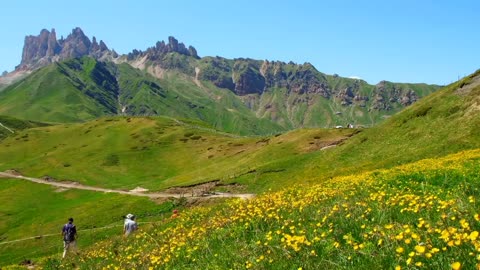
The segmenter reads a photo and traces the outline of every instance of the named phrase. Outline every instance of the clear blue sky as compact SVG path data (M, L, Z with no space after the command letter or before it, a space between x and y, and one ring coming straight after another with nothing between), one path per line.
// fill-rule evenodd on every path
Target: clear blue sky
M480 68L480 1L446 0L333 1L307 0L283 1L230 1L226 0L210 1L135 1L85 0L66 4L70 1L43 1L4 1L0 6L0 72L6 70L10 71L20 62L23 43L25 35L38 35L42 28L55 28L58 36L67 36L74 27L80 26L89 37L95 36L120 53L127 53L134 49L145 49L159 40L166 40L171 34L187 45L193 45L201 56L245 57L260 59L291 61L299 63L310 62L320 71L329 74L337 73L342 76L358 76L373 84L383 80L402 82L420 82L447 84Z

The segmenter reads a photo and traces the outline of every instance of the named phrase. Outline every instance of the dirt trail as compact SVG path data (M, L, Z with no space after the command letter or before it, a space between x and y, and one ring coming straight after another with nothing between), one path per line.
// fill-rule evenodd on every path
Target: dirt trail
M0 122L0 127L2 127L9 131L9 132L14 133L16 133L14 131L1 123Z
M86 190L109 193L116 193L120 194L136 196L153 198L183 198L181 197L190 198L232 198L236 197L238 198L247 199L251 198L255 196L254 194L243 194L221 193L205 194L201 196L188 196L188 194L177 194L157 192L155 193L146 193L131 191L118 190L114 189L110 189L88 186L77 183L66 183L50 181L44 180L44 179L28 177L16 174L4 172L0 172L0 177L4 177L20 179L26 180L37 183L49 185L61 188L74 189Z

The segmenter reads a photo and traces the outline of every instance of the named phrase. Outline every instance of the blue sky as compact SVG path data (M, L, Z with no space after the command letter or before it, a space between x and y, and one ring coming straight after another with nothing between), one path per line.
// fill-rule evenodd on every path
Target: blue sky
M134 49L145 49L159 40L166 40L171 34L179 40L196 48L200 56L246 57L260 59L291 61L299 63L310 62L321 72L346 76L358 76L373 84L383 80L399 82L419 82L447 84L480 68L480 34L480 1L411 0L369 1L310 1L306 0L286 1L226 1L160 1L84 0L69 4L65 1L4 1L0 6L0 35L2 39L0 47L0 72L6 70L11 71L20 61L25 35L38 35L42 28L55 28L58 36L67 36L75 26L81 27L89 37L95 36L120 53L127 53Z

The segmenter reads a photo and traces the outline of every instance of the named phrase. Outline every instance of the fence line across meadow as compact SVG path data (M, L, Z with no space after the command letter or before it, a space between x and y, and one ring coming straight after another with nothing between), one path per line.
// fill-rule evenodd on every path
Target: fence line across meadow
M28 240L37 239L41 239L47 237L54 236L58 236L62 234L60 233L52 233L50 234L38 235L36 236L25 238L8 241L4 242L0 242L0 246L3 245L8 244L25 241ZM82 232L98 230L111 228L124 226L123 224L121 225L116 224L118 225L110 225L102 227L86 229L78 230L78 232ZM145 224L158 223L158 221L154 221L150 222L138 222L138 224Z

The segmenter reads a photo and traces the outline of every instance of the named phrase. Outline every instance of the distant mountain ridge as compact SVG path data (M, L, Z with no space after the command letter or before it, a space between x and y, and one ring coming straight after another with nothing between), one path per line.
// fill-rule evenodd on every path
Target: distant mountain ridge
M90 57L98 61L117 65L125 63L157 78L159 87L167 91L173 85L184 84L184 88L194 89L198 93L188 102L192 104L205 103L208 97L210 105L190 106L193 111L208 107L227 95L229 100L235 100L235 108L223 108L232 111L250 112L255 118L267 120L286 129L301 127L329 127L351 123L357 125L372 125L379 122L439 88L435 85L394 83L383 81L373 86L362 80L346 78L322 73L309 63L300 64L244 58L228 59L221 57L200 57L193 46L187 46L172 37L168 37L168 43L162 41L145 50L135 50L122 56L109 49L103 41L98 42L94 36L91 41L80 28L76 28L65 38L57 39L55 31L42 30L39 36L26 36L21 62L15 71L0 78L0 89L12 77L28 73L56 62L61 62L83 57ZM142 107L143 114L156 115L163 111L158 100L145 98L134 107ZM130 116L139 113L133 106L110 103L110 112L116 111ZM211 113L200 110L194 113L195 117L216 127L216 121L207 115ZM105 96L109 96L108 90L103 90ZM86 120L81 117L77 117L77 121ZM183 116L192 114L182 112ZM122 106L116 109L111 106ZM172 85L172 77L176 81ZM95 84L103 84L98 80ZM49 119L34 119L44 121Z

